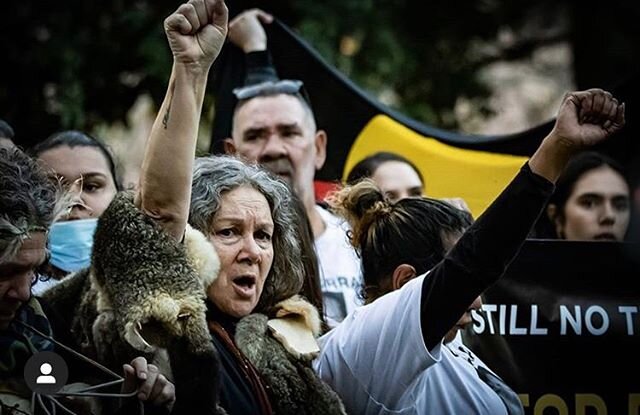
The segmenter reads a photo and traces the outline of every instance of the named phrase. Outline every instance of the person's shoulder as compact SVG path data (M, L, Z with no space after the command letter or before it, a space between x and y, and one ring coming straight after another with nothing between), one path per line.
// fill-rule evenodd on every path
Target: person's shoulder
M321 204L316 204L315 207L316 211L318 212L328 228L344 230L348 230L349 226L347 222L341 217L331 212L329 208Z
M316 211L319 213L323 220L328 221L335 222L339 222L340 218L329 210L329 208L323 204L316 204L315 207Z

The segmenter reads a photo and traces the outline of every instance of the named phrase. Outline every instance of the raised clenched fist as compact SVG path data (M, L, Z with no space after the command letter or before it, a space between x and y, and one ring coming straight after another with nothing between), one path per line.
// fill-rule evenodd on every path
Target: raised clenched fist
M194 66L199 69L208 70L222 48L227 34L228 20L228 10L223 0L192 0L181 5L175 12L165 19L164 27L175 62Z
M618 131L625 125L625 106L617 101L610 93L600 89L588 89L590 90L569 93L565 95L557 116L556 122L552 132L567 146L576 149L580 149L594 145L602 141L610 135Z

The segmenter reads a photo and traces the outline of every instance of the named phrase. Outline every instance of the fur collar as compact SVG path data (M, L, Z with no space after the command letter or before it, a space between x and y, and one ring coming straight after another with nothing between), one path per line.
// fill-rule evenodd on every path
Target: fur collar
M320 350L316 340L320 332L321 323L317 309L300 296L296 295L275 305L275 318L268 321L268 326L274 338L278 340L286 350L295 358L310 361L314 359L318 354Z
M188 259L199 277L206 295L208 287L217 279L220 266L220 260L213 246L209 241L204 234L187 224L185 231L184 244Z

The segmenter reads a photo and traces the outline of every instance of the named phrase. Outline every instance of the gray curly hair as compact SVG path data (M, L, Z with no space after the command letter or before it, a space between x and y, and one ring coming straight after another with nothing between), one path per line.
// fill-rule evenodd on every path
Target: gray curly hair
M304 270L301 259L302 255L299 238L296 232L296 214L292 204L292 193L284 182L274 177L264 169L254 165L248 165L235 158L227 156L210 156L196 159L194 167L189 222L191 226L208 236L211 232L212 221L221 204L223 194L240 186L248 185L260 192L266 199L269 204L274 225L273 243L274 259L257 306L255 311L266 312L277 303L298 293L302 287Z
M12 147L0 147L0 176L2 180L0 187L0 263L7 261L17 254L23 242L33 232L47 232L53 221L57 211L58 189L54 183L50 181L41 168L28 156L19 149Z

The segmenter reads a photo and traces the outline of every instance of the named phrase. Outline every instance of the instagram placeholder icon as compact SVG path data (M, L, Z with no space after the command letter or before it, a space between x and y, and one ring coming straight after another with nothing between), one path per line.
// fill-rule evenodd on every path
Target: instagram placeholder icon
M60 390L66 383L68 378L68 368L64 360L57 354L53 352L46 351L35 354L25 363L24 374L25 381L31 390L36 393L46 395L54 394Z

